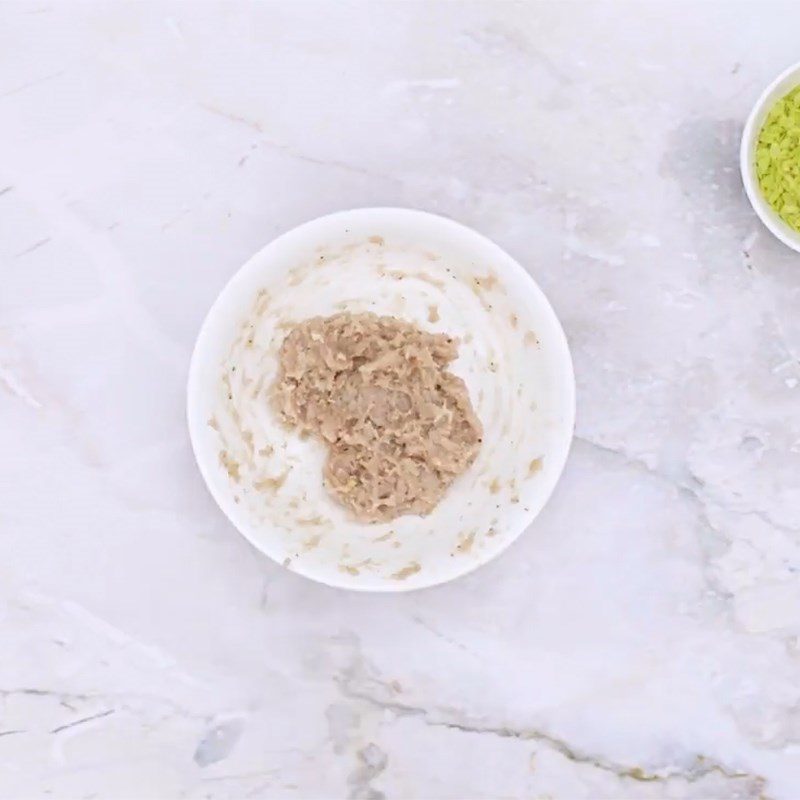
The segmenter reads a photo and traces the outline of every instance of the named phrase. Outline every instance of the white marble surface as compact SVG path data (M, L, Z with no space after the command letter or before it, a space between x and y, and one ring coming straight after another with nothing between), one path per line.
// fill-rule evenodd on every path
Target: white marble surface
M800 773L800 257L769 238L745 202L737 171L737 136L761 87L796 58L800 6L758 3L454 3L70 4L33 0L0 6L0 527L0 795L4 798L559 798L799 798ZM541 518L503 558L450 586L402 596L359 596L323 588L276 567L238 536L209 499L190 454L184 422L184 385L190 347L203 314L232 271L275 234L325 211L377 203L413 206L448 214L491 236L530 269L558 309L572 344L579 390L577 438L564 478Z

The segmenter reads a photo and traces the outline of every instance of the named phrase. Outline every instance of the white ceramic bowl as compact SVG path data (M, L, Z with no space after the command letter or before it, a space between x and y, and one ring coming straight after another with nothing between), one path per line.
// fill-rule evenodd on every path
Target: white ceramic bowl
M766 201L759 187L755 166L755 149L761 128L774 103L800 83L800 62L790 67L777 77L765 90L755 104L744 127L740 151L740 165L743 182L748 197L754 209L765 226L782 242L796 251L800 252L800 234L785 223Z
M358 590L399 591L440 584L464 574L495 557L523 532L546 503L564 467L573 433L575 406L573 370L565 336L552 308L529 274L497 245L467 227L436 215L408 209L368 208L336 213L308 222L280 236L251 258L232 278L206 316L193 353L188 382L188 424L196 460L212 495L239 531L260 550L295 572L330 585ZM475 464L452 485L439 505L426 517L406 515L386 524L357 524L326 492L322 483L323 445L281 425L269 405L269 390L276 374L278 350L288 327L306 318L343 311L371 311L403 317L428 330L447 332L460 338L459 356L451 368L466 381L476 411L484 426L484 442Z

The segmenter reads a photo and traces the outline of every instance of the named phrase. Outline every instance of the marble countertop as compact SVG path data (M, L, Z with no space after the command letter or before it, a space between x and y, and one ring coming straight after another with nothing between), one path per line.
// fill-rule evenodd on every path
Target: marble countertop
M736 162L742 121L764 85L796 58L800 7L759 3L456 3L63 4L34 0L0 6L0 533L0 796L8 798L352 798L358 800L545 798L796 798L800 783L800 258L763 230L744 198ZM530 270L558 310L573 348L578 387L578 422L573 452L555 496L529 531L497 561L448 586L401 596L355 595L318 586L276 566L238 536L210 499L191 457L184 418L186 366L198 325L219 289L246 258L278 233L326 211L366 205L408 205L452 216L492 237Z

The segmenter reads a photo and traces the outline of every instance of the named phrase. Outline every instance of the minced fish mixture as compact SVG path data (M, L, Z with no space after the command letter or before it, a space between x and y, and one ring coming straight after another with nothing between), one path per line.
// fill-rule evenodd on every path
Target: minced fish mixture
M452 482L474 462L482 442L482 427L472 407L465 383L446 368L457 356L457 342L449 335L428 333L401 319L367 313L343 313L324 318L318 317L297 324L284 339L280 352L278 377L273 389L273 403L284 422L320 439L329 447L323 477L327 490L361 522L385 522L403 514L427 514L437 505Z

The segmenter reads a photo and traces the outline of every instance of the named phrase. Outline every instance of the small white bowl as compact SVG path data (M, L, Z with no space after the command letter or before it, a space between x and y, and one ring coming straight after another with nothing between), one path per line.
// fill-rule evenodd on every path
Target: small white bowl
M355 590L404 591L442 583L464 574L497 556L526 529L548 500L563 469L573 434L575 407L574 375L566 338L550 304L527 272L493 242L452 220L419 211L393 208L369 208L340 212L308 222L280 236L254 256L233 276L210 310L200 331L190 365L187 408L190 436L198 465L213 497L238 530L257 548L293 571L326 584ZM402 516L390 523L369 525L356 522L325 491L322 480L325 447L282 426L270 407L269 394L277 369L278 352L287 328L305 318L345 311L397 315L425 329L450 333L459 338L459 355L451 369L464 379L484 429L483 444L474 465L455 481L437 507L427 516Z
M780 74L765 90L755 104L746 122L742 137L740 152L740 166L744 186L751 204L765 226L782 242L796 251L800 252L800 234L785 223L769 204L764 197L759 186L755 166L755 151L758 137L762 126L774 103L784 96L800 83L800 63L796 63Z

